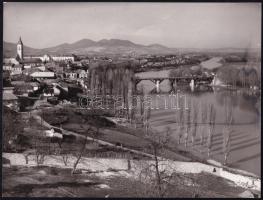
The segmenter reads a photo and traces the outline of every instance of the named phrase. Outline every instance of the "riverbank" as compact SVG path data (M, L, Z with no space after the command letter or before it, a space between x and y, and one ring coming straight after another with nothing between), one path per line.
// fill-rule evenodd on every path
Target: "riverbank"
M100 129L101 133L108 135L109 134L112 136L108 137L103 137L99 139L90 138L86 136L86 138L102 145L110 146L112 147L116 147L115 143L116 141L120 141L121 146L117 147L118 148L123 150L126 151L145 156L152 159L152 155L139 150L135 150L134 146L132 141L136 138L136 134L134 134L134 131L137 131L131 128L129 124L125 123L125 125L124 125L114 118L110 118L117 126L121 126L115 130L107 129ZM197 153L197 154L192 152L190 147L190 151L186 151L184 148L177 146L176 150L171 148L167 147L167 150L164 154L165 156L169 155L171 156L167 156L176 160L189 160L187 161L194 160L201 161L207 164L210 163L207 161L203 159L206 158ZM257 177L255 174L247 172L243 170L240 170L224 166L220 165L222 164L217 163L216 166L214 163L214 166L219 167L222 169L226 169L227 171L231 171L235 173L235 174L239 174L252 177ZM76 136L85 138L83 135L72 132L73 131L64 130L66 134L71 134ZM141 144L143 146L141 147L147 146L147 140L142 143L138 141L137 144ZM129 129L129 133L128 133L124 133L123 134L123 129L120 128L123 127L127 130L125 132ZM39 122L43 124L43 120L42 120L38 117ZM47 123L45 122L44 124L50 128L51 126ZM121 131L120 132L117 137L116 134L118 133L117 129ZM129 142L128 143L124 142L127 141L127 137L129 138ZM180 155L180 152L184 152L184 155ZM122 122L126 122L123 118ZM108 138L112 138L109 141ZM171 150L170 151L169 154L167 151ZM172 157L171 154L175 154ZM124 140L121 139L123 136Z
M63 133L76 136L84 139L86 136L90 141L94 141L99 144L108 147L114 148L121 149L126 152L130 152L134 154L145 156L149 158L152 157L147 149L147 145L148 147L150 142L143 138L144 133L143 129L138 127L134 128L128 123L124 119L120 119L108 117L104 118L109 119L116 125L113 128L112 126L99 128L99 134L94 138L93 134L88 131L90 127L85 121L81 124L81 118L78 120L76 115L73 119L78 121L77 122L69 121L60 125L62 126L56 128L62 128ZM176 138L172 137L167 145L165 152L162 155L170 159L182 161L196 161L200 162L207 163L206 159L210 159L212 158L207 158L206 147L201 147L198 141L199 138L197 137L194 149L190 143L186 149L183 144L178 145ZM241 167L241 169L239 165L234 164L236 159L239 159L233 151L229 160L230 161L229 165L232 167L237 168L244 170L251 169L250 166ZM217 153L222 149L220 148L214 149L213 147L211 154L215 160L221 162L221 156ZM38 116L37 116L39 124L45 125L46 127L51 128L52 126L47 123ZM152 113L154 118L150 121L156 121L157 117L162 118L158 113L163 111L157 111ZM166 118L171 120L169 112L164 110ZM217 141L221 140L220 134L216 134L215 139ZM240 138L239 135L233 135L232 141L235 142L233 138ZM236 150L236 145L232 143L232 151ZM245 141L250 141L254 142L256 140L253 138ZM154 122L152 127L156 127L156 122ZM96 131L96 126L92 128ZM242 131L246 130L243 126ZM157 127L157 131L161 128ZM220 142L219 145L214 146L216 147L220 146ZM124 124L119 121L125 122ZM233 155L236 158L232 158ZM55 116L57 114L52 114ZM255 170L252 170L253 173ZM256 171L258 171L256 167ZM58 112L55 113L59 114Z

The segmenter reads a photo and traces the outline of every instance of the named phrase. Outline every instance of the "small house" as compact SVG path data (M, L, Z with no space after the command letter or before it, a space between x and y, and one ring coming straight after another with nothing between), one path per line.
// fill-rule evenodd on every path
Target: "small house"
M46 135L46 137L54 138L54 137L58 138L63 139L63 135L61 131L57 131L57 128L55 132L54 128L50 128L52 129L50 130L45 131Z
M88 69L87 71L83 70L77 70L77 74L78 78L82 79L83 78L87 78L88 76Z
M12 67L11 71L11 75L17 75L22 74L22 66L20 65L16 65Z

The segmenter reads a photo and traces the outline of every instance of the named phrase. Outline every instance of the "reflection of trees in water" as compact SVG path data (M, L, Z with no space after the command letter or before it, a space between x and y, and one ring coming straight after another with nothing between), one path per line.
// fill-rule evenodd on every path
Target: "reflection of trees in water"
M231 106L236 107L243 111L256 112L257 114L259 113L257 108L255 107L257 102L259 101L259 97L255 95L251 95L245 92L240 93L242 94L236 92L236 91L222 91L215 93L216 101L220 106L224 106L224 99L227 98L231 100Z
M237 108L242 111L255 113L260 114L260 99L259 95L253 94L252 95L249 91L247 92L243 90L235 91L223 89L223 88L212 93L209 89L207 90L198 90L198 89L192 92L190 89L189 85L179 85L175 88L171 88L169 84L165 87L170 88L170 92L176 93L180 90L180 93L186 94L187 96L191 96L191 98L197 98L198 101L202 100L203 101L208 103L208 102L216 104L216 109L218 106L223 107L224 105L224 99L227 98L231 101L231 105L235 108ZM152 94L157 94L157 90L154 86L150 92ZM166 94L169 92L163 90L163 88L160 88L160 90L159 94ZM214 98L210 97L215 97L215 100ZM207 98L203 98L206 97L207 95Z
M259 114L259 110L257 109L256 104L258 103L259 99L259 97L250 95L246 93L243 93L240 99L240 109L241 109L245 111L251 111L251 110L256 113Z
M178 91L185 92L183 93L190 94L195 96L199 96L204 95L204 94L213 92L213 88L211 86L205 85L201 86L197 86L194 90L195 91L191 91L191 89L189 85L187 84L185 85L181 85L176 87L172 87L169 85L163 88L161 87L159 88L159 92L157 92L157 88L155 87L152 88L149 93L154 94L161 93L159 94L168 93L176 93Z
M235 107L239 105L238 104L239 95L235 92L227 90L224 91L216 92L215 95L216 98L215 98L217 102L220 106L224 106L224 104L225 98L229 99L230 103L231 101L231 106Z
M194 96L201 96L205 94L211 93L213 92L213 88L211 86L207 85L199 85L201 86L197 86L194 90L195 91L191 91L189 86L188 92L192 94Z

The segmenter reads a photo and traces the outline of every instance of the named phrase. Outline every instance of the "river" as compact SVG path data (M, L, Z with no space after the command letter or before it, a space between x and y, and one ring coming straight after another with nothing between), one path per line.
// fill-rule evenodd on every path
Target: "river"
M207 158L207 147L200 144L200 133L202 132L207 135L208 130L202 131L201 112L201 105L213 105L216 111L215 130L210 158L223 163L223 136L222 131L226 116L225 112L224 99L228 99L233 109L233 124L231 125L230 148L230 152L228 160L228 166L248 171L261 176L261 145L260 110L256 105L260 102L259 97L240 90L236 91L230 91L223 88L214 88L204 91L193 91L185 89L180 90L180 86L178 88L179 93L186 101L191 112L193 103L196 104L199 109L198 116L198 123L196 141L194 147L191 147L191 142L187 148ZM168 127L170 127L172 131L172 137L176 140L178 140L178 127L177 118L176 118L178 110L173 107L168 105L171 101L167 100L171 87L168 81L166 80L161 82L160 87L161 94L156 94L152 96L155 102L158 102L158 106L152 108L150 122L150 126L161 133ZM144 77L167 77L170 70L163 70L161 71L153 71L138 73L135 76ZM149 93L156 87L151 81L143 80L136 86L140 90L143 86L145 93ZM200 64L203 66L208 66L211 68L219 66L219 58L213 58ZM180 147L184 147L181 143ZM188 85L183 88L189 87Z

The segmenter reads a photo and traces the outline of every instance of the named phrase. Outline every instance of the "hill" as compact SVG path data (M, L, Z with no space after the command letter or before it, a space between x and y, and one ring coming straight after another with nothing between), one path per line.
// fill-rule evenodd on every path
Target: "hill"
M26 46L24 47L26 56L34 56L47 54L60 55L69 55L73 54L77 55L96 54L102 55L109 54L135 54L139 55L144 54L174 54L179 52L182 53L213 53L211 54L220 53L243 53L247 51L246 49L242 48L226 48L210 49L188 48L170 48L163 45L158 44L144 45L134 43L128 40L112 39L103 39L98 41L94 41L89 39L82 39L78 41L70 44L69 43L65 43L52 47L41 49L37 49ZM4 42L3 47L4 57L15 57L16 53L16 43ZM258 52L258 49L253 49L252 51Z
M60 45L48 48L40 49L36 49L29 47L25 46L25 55L29 56L30 55L42 55L47 53L49 54L64 55L77 54L75 55L94 54L134 54L132 53L139 54L167 54L176 53L176 50L171 48L156 44L147 46L145 45L136 44L132 42L127 40L111 39L110 40L104 39L97 42L89 39L83 39L74 43L68 44L70 43L64 43ZM3 48L5 57L14 57L16 54L16 43L4 42Z
M16 48L17 48L16 44L8 42L3 42L3 56L6 57L15 57L16 55ZM35 49L24 45L24 51L25 55L37 55L40 50L39 49Z

